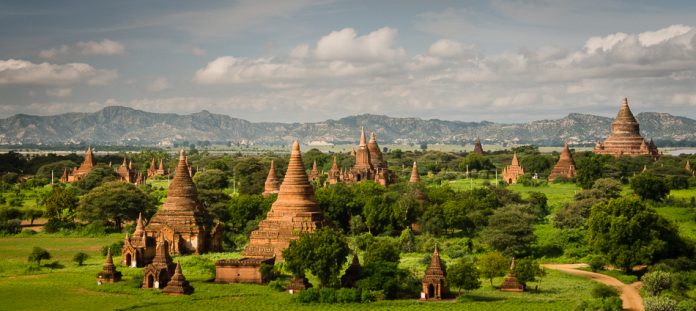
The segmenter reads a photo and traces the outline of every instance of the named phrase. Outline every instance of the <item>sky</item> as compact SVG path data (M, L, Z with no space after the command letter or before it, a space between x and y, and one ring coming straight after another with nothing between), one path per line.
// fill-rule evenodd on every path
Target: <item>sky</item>
M313 122L365 113L464 121L520 122L561 118L571 113L587 113L614 117L624 96L634 112L655 111L696 118L696 1L625 1L605 0L373 1L309 0L287 1L174 1L170 0L80 1L1 1L0 9L0 119L17 114L50 115L71 112L93 112L107 106L120 105L153 112L186 114L206 110L252 121Z

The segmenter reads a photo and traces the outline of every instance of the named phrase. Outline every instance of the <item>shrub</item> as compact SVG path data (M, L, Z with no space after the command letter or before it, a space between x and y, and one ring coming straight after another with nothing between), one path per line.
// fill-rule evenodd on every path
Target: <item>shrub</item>
M602 270L603 270L606 263L603 257L598 255L594 255L589 257L588 263L592 271L595 272Z
M89 257L89 255L83 252L79 252L75 254L73 258L73 262L77 263L78 266L82 266L85 260L86 261Z
M696 301L689 299L685 300L684 300L678 303L677 308L678 311L696 311Z
M106 256L109 249L110 247L112 255L113 256L120 256L121 254L124 243L123 241L119 241L114 243L110 245L106 245L101 248L100 252L102 256Z
M42 248L38 247L34 246L32 252L28 257L28 261L31 262L36 262L38 267L40 265L41 260L47 260L51 259L51 256L49 252Z
M619 311L623 310L621 301L619 297L609 297L607 298L603 298L595 299L584 301L578 305L575 309L575 311Z
M15 234L20 233L22 229L21 226L21 221L18 219L13 219L5 221L0 221L0 234Z
M648 297L644 299L644 311L677 311L677 303L675 300L665 297Z
M281 292L285 291L286 287L286 282L280 279L276 279L269 282L268 285L270 288L275 290Z
M298 293L295 299L299 302L302 303L307 303L318 302L320 297L319 290L316 288L308 288L310 289L303 290Z
M361 290L356 288L342 288L338 290L337 290L335 295L337 303L346 303L361 302Z
M649 294L653 296L658 296L660 293L662 291L669 288L672 282L672 277L669 272L659 271L655 271L644 274L641 279L644 287Z
M592 297L597 298L619 297L618 296L618 290L613 287L603 284L597 283L592 287L591 292Z

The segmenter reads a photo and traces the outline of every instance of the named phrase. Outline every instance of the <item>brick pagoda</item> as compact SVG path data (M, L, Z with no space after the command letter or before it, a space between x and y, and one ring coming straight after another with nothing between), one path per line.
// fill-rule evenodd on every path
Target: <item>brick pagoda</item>
M97 274L97 283L100 285L104 283L112 283L120 281L122 276L121 272L118 272L113 262L112 255L110 247L107 252L106 259L101 272Z
M611 155L617 157L625 155L632 156L649 155L655 157L659 156L658 149L652 141L648 142L640 135L639 124L635 118L629 107L627 98L624 98L619 111L611 126L611 134L603 143L597 142L593 153Z
M482 147L482 145L480 140L481 139L477 137L474 147L473 152L474 153L481 155L485 155L485 153Z
M185 278L181 270L181 265L177 262L175 270L173 275L167 284L161 292L171 295L188 295L193 293L194 289Z
M274 160L271 160L269 172L266 179L265 183L265 187L264 191L262 195L265 197L271 196L269 195L273 194L277 194L279 191L280 183L276 176L274 162Z
M443 267L438 250L436 245L430 264L425 273L422 283L421 299L441 299L449 294L449 290L446 284L446 272Z
M520 166L516 151L515 149L511 164L505 167L502 172L502 176L505 182L509 184L515 184L519 176L524 174L524 169Z
M574 160L570 151L567 143L565 143L559 159L557 163L548 177L548 181L552 181L559 177L569 178L568 179L576 177L576 168Z

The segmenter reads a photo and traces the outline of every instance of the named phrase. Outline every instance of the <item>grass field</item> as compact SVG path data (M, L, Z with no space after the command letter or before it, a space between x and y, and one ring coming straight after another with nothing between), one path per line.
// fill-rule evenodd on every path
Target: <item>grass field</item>
M539 192L543 193L547 196L548 202L552 212L567 203L572 201L574 196L577 192L582 191L580 187L573 183L550 183L548 184L536 187L530 187L519 184L513 184L505 186L509 189L522 194L524 198L527 193L532 192ZM457 191L463 191L471 189L473 187L483 187L486 181L491 184L495 184L495 179L458 179L460 180L448 181L451 188Z
M453 300L437 302L422 302L415 299L377 302L366 304L314 304L304 305L293 301L289 294L275 291L267 286L240 284L221 285L208 282L213 276L210 265L215 259L239 256L235 253L179 257L174 261L181 261L185 275L195 288L195 292L192 296L176 297L164 295L158 291L136 288L142 269L117 267L124 275L124 282L97 286L95 276L101 269L103 259L98 252L99 247L123 238L118 235L112 235L101 238L74 238L43 234L29 237L0 237L0 305L1 310L64 310L69 309L88 310L95 309L138 310L142 309L155 310L209 309L240 310L391 310L416 308L426 310L568 310L584 299L588 299L591 281L551 271L540 283L539 292L517 293L502 293L492 288L487 280L483 280L483 288L467 294L467 302L458 303ZM39 271L25 271L29 265L25 260L33 245L46 248L64 267L55 269L43 268ZM405 268L425 270L425 265L416 262L425 254L410 254L405 256L402 264ZM77 251L85 251L92 257L80 268L70 261ZM494 279L494 284L499 285L503 279Z

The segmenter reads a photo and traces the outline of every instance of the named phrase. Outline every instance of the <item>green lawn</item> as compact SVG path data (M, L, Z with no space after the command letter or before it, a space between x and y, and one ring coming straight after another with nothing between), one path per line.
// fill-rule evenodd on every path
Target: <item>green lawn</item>
M158 291L136 288L142 269L117 267L124 275L124 281L111 285L97 285L95 276L104 260L98 253L100 246L116 241L121 238L118 234L100 238L74 238L55 235L40 234L32 237L0 237L0 262L4 272L0 273L0 309L19 310L117 309L178 310L186 309L259 310L387 310L415 308L430 310L570 310L581 301L589 298L588 292L592 285L591 281L581 278L550 271L540 284L538 293L502 293L492 288L487 280L483 280L483 288L467 294L469 302L458 303L453 300L437 302L422 302L415 299L391 301L382 301L366 304L315 304L305 305L294 302L291 296L283 292L277 292L266 286L239 284L222 285L208 282L213 276L211 263L218 258L238 257L238 253L214 254L173 258L182 263L184 274L196 289L192 296L176 297L164 295ZM64 267L55 269L42 268L40 272L24 272L27 267L26 257L34 245L46 248ZM425 254L405 254L401 266L414 270L425 269L425 265L418 262ZM85 266L79 267L69 261L77 251L84 251L91 255ZM496 278L494 284L499 285L503 279ZM120 258L113 258L118 263Z

